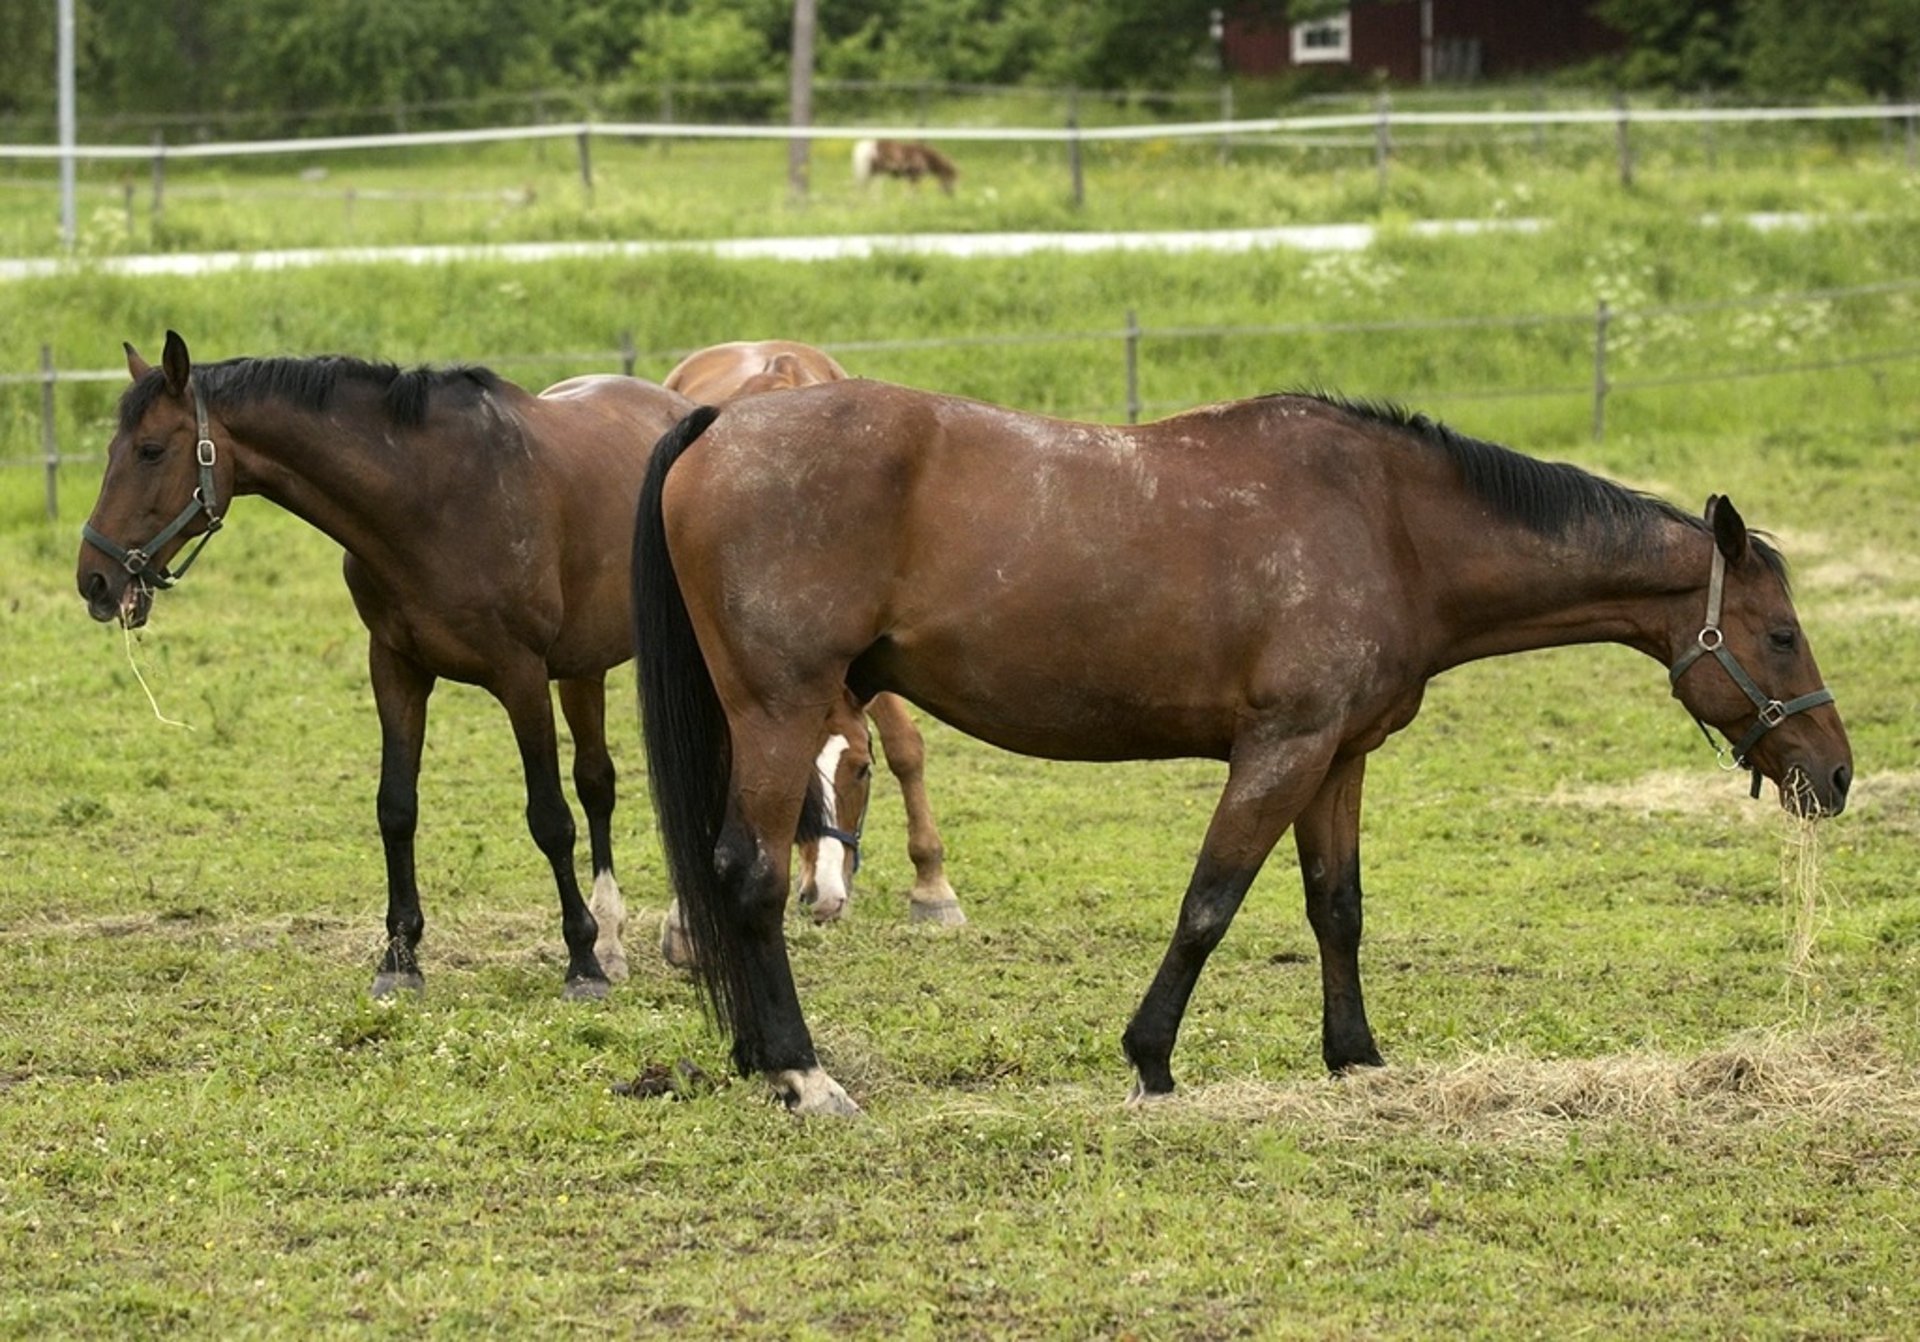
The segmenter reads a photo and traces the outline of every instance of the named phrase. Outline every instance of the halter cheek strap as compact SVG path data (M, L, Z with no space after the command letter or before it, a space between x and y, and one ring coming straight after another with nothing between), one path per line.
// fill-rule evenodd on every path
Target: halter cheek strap
M195 453L199 480L187 504L159 533L144 543L125 548L89 524L82 525L82 538L120 564L135 579L153 588L170 589L185 574L209 539L223 525L223 515L214 507L216 449L211 439L206 409L197 387L191 387L196 421ZM156 554L202 512L209 520L198 541L177 570L171 571L155 561Z
M1676 687L1682 675L1701 658L1710 653L1755 706L1756 721L1732 747L1730 768L1748 768L1752 774L1752 797L1760 796L1761 772L1748 762L1750 752L1763 736L1791 716L1834 701L1834 695L1824 687L1783 702L1764 693L1725 644L1721 623L1726 559L1716 544L1713 551L1705 624L1697 635L1696 645L1685 652L1670 669L1670 683ZM1718 755L1721 751L1706 723L1696 713L1692 716Z

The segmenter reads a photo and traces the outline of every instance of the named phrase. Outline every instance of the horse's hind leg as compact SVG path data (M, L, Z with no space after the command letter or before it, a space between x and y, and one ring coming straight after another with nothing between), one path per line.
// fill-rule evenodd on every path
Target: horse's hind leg
M1331 757L1331 745L1318 737L1244 742L1236 746L1225 791L1216 808L1180 910L1173 938L1151 985L1123 1035L1123 1047L1137 1074L1136 1099L1172 1093L1170 1057L1186 1007L1206 960L1224 936L1247 891L1272 848L1316 790Z
M716 849L715 864L738 939L743 1018L735 1032L735 1060L741 1071L760 1071L796 1114L857 1114L858 1107L818 1063L793 982L784 929L791 851L818 745L820 716L801 714L777 719L732 720L733 761L728 815Z
M908 852L916 873L910 897L910 920L952 926L962 925L967 920L944 870L944 850L924 781L925 743L903 700L889 693L881 693L868 703L867 712L878 730L887 764L902 791L908 826Z
M596 676L560 681L559 699L574 740L573 780L587 821L593 880L589 908L598 930L594 954L609 982L620 983L630 976L622 938L628 915L615 875L611 843L611 821L616 802L616 771L606 743L604 677Z
M371 987L373 997L384 998L399 992L421 992L425 985L417 960L417 947L425 930L416 881L414 845L418 808L418 777L425 734L427 703L436 678L376 640L370 645L369 669L382 736L381 768L377 796L377 816L385 854L388 886L387 946Z
M529 654L490 686L508 712L521 754L527 789L526 819L532 836L551 866L560 900L563 932L569 958L564 991L569 998L598 998L606 996L609 983L594 953L598 930L578 887L573 854L576 832L573 816L561 786L552 699L544 666Z
M1358 962L1362 925L1362 896L1360 880L1359 831L1365 755L1338 763L1293 826L1306 895L1307 914L1319 946L1323 992L1323 1058L1330 1072L1338 1073L1350 1067L1383 1065L1364 1008Z

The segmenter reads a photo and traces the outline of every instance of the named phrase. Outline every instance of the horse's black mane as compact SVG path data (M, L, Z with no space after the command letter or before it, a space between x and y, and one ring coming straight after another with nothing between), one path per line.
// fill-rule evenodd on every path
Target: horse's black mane
M346 384L362 384L381 392L386 412L397 428L419 427L425 421L433 394L440 391L497 391L504 383L492 370L480 366L422 367L404 370L391 363L371 362L347 356L239 358L194 366L191 377L210 404L283 400L300 409L317 412L326 408L337 389ZM120 408L121 429L131 432L165 388L164 374L156 368L135 381L123 397Z
M1627 487L1567 463L1546 461L1464 434L1395 402L1348 398L1316 391L1281 394L1307 397L1353 417L1398 430L1444 455L1456 467L1466 487L1507 519L1549 538L1560 538L1577 529L1595 538L1628 550L1638 546L1653 521L1674 521L1704 532L1711 528L1702 518L1653 495ZM1766 539L1754 535L1754 546L1768 566L1785 581L1787 575L1783 556Z

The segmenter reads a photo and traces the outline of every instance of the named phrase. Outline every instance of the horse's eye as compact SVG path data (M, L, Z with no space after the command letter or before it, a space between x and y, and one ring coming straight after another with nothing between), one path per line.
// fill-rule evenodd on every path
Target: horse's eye
M856 771L856 776L858 780L864 782L869 780L872 774L872 768L870 764L861 764Z
M150 463L159 461L165 454L165 445L158 442L149 441L140 443L135 450L139 460Z
M1797 633L1791 629L1773 630L1769 635L1769 642L1776 651L1789 652L1793 651L1797 643Z

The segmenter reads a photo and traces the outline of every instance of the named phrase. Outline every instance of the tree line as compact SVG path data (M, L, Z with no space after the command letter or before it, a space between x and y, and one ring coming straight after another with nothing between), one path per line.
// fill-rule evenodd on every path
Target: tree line
M654 116L666 85L704 85L677 109L682 116L756 118L779 115L793 19L789 0L171 0L76 0L78 97L83 118L245 117L259 131L363 129L368 115L426 106L447 109L440 124L494 119L501 97L591 89L605 115ZM834 0L819 7L815 68L821 80L1012 84L1157 89L1219 73L1214 26L1220 0ZM1572 77L1636 88L1722 89L1768 96L1907 96L1920 82L1920 0L1596 0L1595 12L1624 35L1621 53ZM55 102L55 0L7 0L9 42L0 45L0 117L49 122ZM1240 6L1282 23L1345 7L1338 0L1254 0Z

